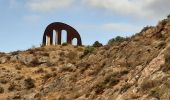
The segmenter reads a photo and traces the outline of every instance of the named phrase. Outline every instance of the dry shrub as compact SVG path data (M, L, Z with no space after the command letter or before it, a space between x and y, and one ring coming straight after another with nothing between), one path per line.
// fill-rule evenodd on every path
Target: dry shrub
M165 63L166 64L162 65L162 71L164 72L168 72L170 69L170 47L169 47L165 50L164 55L165 59Z
M4 88L0 86L0 94L4 93Z
M49 78L54 77L58 74L55 73L48 73L43 76L43 81L46 82Z
M46 72L43 68L39 68L34 72L37 73L45 73Z
M83 55L80 56L80 58L82 58L91 53L95 50L95 48L91 46L87 46L84 51Z
M70 60L74 60L76 58L77 54L76 52L72 51L70 51L67 55L67 56L69 59Z
M79 48L78 46L77 51L82 52L84 51L84 48L80 47Z
M24 81L26 89L30 89L35 87L34 81L35 82L31 77L29 77L24 80Z
M144 81L141 85L141 89L144 91L146 91L159 85L160 83L161 85L162 80L148 80Z

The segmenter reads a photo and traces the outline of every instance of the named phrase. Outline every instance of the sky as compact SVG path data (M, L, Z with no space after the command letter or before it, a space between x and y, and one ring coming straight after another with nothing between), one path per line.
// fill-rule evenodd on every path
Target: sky
M41 44L44 31L47 26L48 25L53 22L62 22L70 25L76 29L80 34L84 45L90 45L97 41L107 45L108 40L117 36L124 36L124 37L133 35L136 33L140 32L141 29L146 26L154 26L161 20L170 14L170 0L0 0L0 52L9 52L19 50L25 50L34 46L38 47ZM62 40L65 41L64 34Z

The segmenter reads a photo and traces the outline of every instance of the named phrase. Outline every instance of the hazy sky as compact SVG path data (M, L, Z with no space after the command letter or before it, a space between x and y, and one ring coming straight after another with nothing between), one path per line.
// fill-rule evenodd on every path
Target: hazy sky
M0 52L8 52L18 50L23 50L32 47L33 45L37 46L41 45L43 33L47 25L53 22L63 22L68 24L72 26L80 33L82 40L83 44L88 45L92 43L97 40L105 44L106 44L108 40L116 36L129 36L141 31L140 30L145 26L150 25L155 25L160 20L170 14L170 0L0 0Z

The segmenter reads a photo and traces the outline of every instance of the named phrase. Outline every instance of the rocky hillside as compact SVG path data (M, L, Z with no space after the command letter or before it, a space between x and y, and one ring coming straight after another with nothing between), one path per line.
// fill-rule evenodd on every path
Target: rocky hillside
M114 39L110 40L109 45L101 46L96 45L92 46L84 47L77 47L69 45L65 46L56 46L35 48L24 51L18 51L5 54L6 53L0 53L0 100L11 100L15 99L22 100L133 100L170 100L170 17L159 22L157 26L153 27L146 27L139 33L129 38Z

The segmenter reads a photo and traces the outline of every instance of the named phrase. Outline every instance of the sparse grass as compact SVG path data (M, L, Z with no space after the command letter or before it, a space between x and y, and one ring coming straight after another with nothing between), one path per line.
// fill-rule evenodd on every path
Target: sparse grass
M150 96L152 96L158 99L161 99L162 96L168 92L169 92L169 87L164 84L163 84L159 86L154 88L150 91ZM167 98L166 100L168 100L168 95Z
M39 68L34 72L37 73L42 73L46 72L43 68Z
M165 41L166 39L166 38L163 34L159 33L157 33L156 36L156 38L161 39L159 40Z
M80 67L80 72L82 73L89 68L90 64L87 62L81 62L76 65L76 67L77 65L79 69Z
M53 67L51 67L51 71L56 71L57 69Z
M84 51L84 48L80 47L77 47L77 51L82 52Z
M50 67L55 65L55 63L50 61L49 59L46 63L47 66Z
M75 69L71 66L64 65L64 66L60 68L60 72L65 72L65 71L69 72L73 72Z
M95 90L96 93L99 94L97 93L102 93L105 88L111 88L109 87L114 86L119 83L120 79L120 77L128 73L130 71L126 70L123 70L119 72L115 72L111 74L107 75L103 81L96 85ZM129 88L128 86L127 88Z
M116 74L111 74L107 76L106 76L104 80L102 81L104 82L101 82L95 86L95 92L98 94L102 93L105 88L108 88L115 85L119 83L120 79L119 81L119 78L116 77Z
M105 88L108 88L115 85L119 82L119 79L111 77L107 78L102 82L96 85L95 88L95 92L98 94L102 93Z
M34 67L41 64L38 59L39 58L36 58L32 60L29 65Z
M132 85L133 84L128 83L124 85L120 88L120 93L123 93L127 91Z
M165 41L161 41L156 48L160 49L164 49L166 46L166 42Z
M76 58L77 54L76 52L72 51L70 51L67 55L67 56L69 59L70 60L74 60Z
M151 90L150 95L158 99L160 99L160 95L158 91L159 90L153 89L155 90Z
M52 73L48 73L43 76L43 81L45 82L54 75L50 74Z

